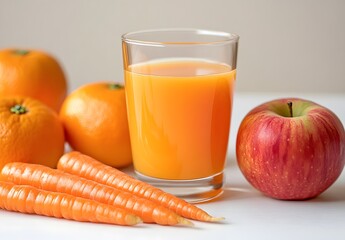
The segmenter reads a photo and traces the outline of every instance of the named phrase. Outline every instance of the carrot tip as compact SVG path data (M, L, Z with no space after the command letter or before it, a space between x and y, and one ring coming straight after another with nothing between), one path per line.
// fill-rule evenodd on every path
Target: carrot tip
M210 222L217 222L225 220L225 218L223 217L215 217L209 216L211 217L207 220Z
M141 218L137 218L135 224L134 225L138 224L143 223L143 220Z
M134 225L138 224L143 223L143 221L140 217L133 215L129 215L127 221L128 225Z
M180 219L179 217L179 220L178 225L189 226L194 226L194 224L190 221L186 219L181 217Z

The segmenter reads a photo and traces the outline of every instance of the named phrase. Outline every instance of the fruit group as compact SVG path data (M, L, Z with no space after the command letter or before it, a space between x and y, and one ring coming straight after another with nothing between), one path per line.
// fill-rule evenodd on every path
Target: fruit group
M110 82L98 82L82 86L74 91L65 99L60 112L60 117L63 123L65 129L67 141L73 149L88 155L108 165L115 167L123 167L131 164L132 159L126 108L125 92L122 85Z
M9 49L0 50L0 96L20 95L38 99L53 109L58 112L67 92L67 82L63 71L57 60L45 52L36 50Z
M7 162L22 162L42 164L51 167L56 167L58 161L64 152L64 134L62 125L57 114L51 109L37 100L25 97L2 97L0 100L0 146L1 150L0 159L0 170Z
M252 185L266 195L278 199L295 200L312 198L317 196L331 186L342 172L345 162L345 138L344 127L336 115L326 108L307 100L295 99L278 99L263 104L255 108L245 116L239 128L236 145L236 152L238 164L243 174Z

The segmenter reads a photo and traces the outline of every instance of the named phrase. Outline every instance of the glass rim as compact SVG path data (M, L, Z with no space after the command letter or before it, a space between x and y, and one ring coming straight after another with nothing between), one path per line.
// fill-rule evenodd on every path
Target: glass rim
M193 28L161 28L159 29L150 29L137 31L127 32L121 36L122 41L127 43L139 45L155 46L180 45L213 45L231 43L237 43L239 39L239 35L231 33L220 31L209 30ZM166 41L143 40L138 37L141 35L146 34L165 33L173 33L171 32L194 34L195 36L200 35L218 37L220 38L218 40L210 41L170 41L172 42Z

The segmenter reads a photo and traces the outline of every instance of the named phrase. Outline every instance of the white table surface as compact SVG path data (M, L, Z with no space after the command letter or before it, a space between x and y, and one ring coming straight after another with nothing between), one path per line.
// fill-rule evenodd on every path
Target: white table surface
M283 201L271 199L264 196L250 186L237 167L234 150L237 130L240 122L248 111L255 106L265 101L283 97L300 97L314 101L327 107L337 114L341 121L345 125L345 94L332 95L284 93L235 93L233 114L230 138L228 163L225 170L226 176L226 182L223 195L215 201L198 205L203 209L215 216L223 216L227 219L221 223L205 223L194 221L195 227L170 227L151 224L141 224L134 227L125 227L102 224L86 223L40 216L30 215L0 210L0 239L11 239L89 239L208 239L314 239L345 239L345 170L335 183L319 197L306 201Z

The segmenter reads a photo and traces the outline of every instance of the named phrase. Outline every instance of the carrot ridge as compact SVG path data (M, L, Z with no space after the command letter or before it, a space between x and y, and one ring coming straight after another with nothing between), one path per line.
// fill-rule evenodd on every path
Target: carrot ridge
M5 165L1 172L1 178L16 184L21 184L30 185L44 190L64 193L73 195L79 197L91 199L105 204L109 204L121 208L126 209L131 213L140 217L144 222L151 223L155 223L163 225L168 225L183 224L188 225L185 219L174 212L158 204L143 198L137 197L132 194L117 189L94 181L83 178L79 176L70 174L57 169L53 169L42 165L30 164L26 163L14 162Z
M16 185L10 182L6 182L0 181L0 208L11 211L48 216L58 218L63 218L77 221L86 222L104 223L120 225L135 225L143 221L139 217L135 216L120 208L104 204L88 199L73 196L68 194L56 192L51 192L39 189L35 187L27 185Z
M72 151L64 154L59 160L58 163L57 168L65 172L83 177L84 178L101 183L133 194L139 197L145 198L157 203L175 212L183 217L199 221L214 222L223 220L224 218L213 217L206 212L194 205L189 203L184 200L177 197L151 185L143 182L132 177L117 169L104 164L91 157L76 151Z

